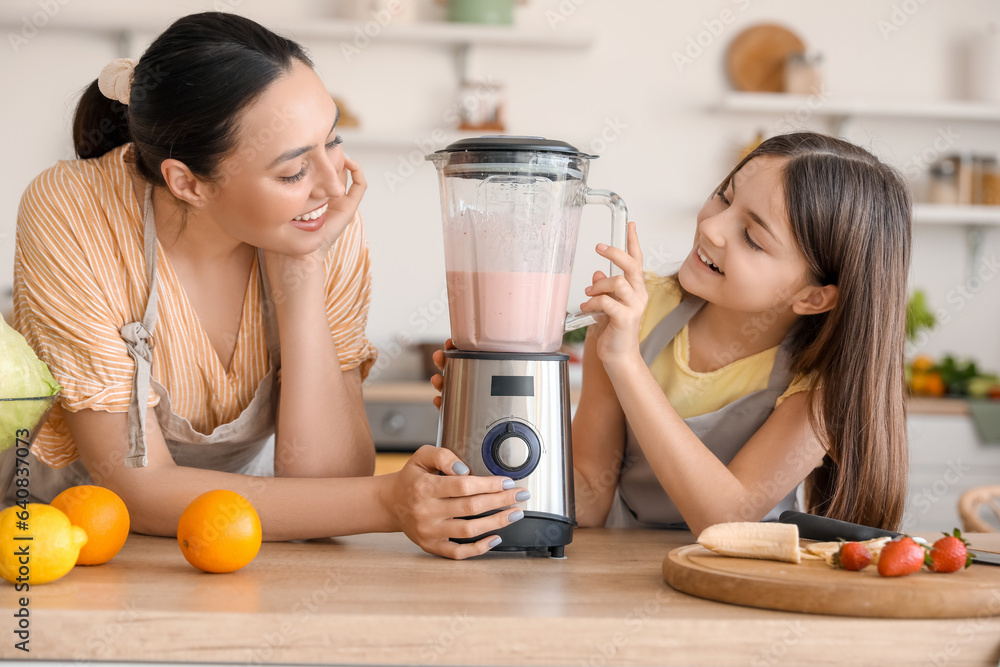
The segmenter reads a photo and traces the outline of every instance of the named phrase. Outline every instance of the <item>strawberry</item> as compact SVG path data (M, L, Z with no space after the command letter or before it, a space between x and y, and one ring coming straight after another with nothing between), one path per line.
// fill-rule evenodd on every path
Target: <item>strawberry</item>
M959 529L955 528L952 534L942 533L946 536L936 541L926 557L925 562L932 571L943 573L951 573L970 566L972 562L972 557L967 550L968 542L963 538Z
M841 546L840 551L834 557L834 566L851 571L859 571L870 565L872 558L871 553L865 545L857 542L844 542Z
M886 544L882 549L878 564L878 573L883 577L905 576L918 571L924 563L925 557L924 548L907 535Z

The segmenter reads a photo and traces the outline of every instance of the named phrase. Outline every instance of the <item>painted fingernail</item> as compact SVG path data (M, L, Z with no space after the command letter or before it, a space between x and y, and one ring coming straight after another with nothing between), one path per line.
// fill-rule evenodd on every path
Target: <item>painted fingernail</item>
M502 490L508 490L514 488L515 482L511 479L504 479L502 482Z
M515 495L515 499L517 502L521 502L529 500L531 496L530 491L524 490L519 492Z
M489 542L488 547L493 548L499 545L502 541L501 537L497 536L496 536Z
M524 517L524 512L520 510L516 510L508 515L508 520L512 523L518 521Z
M452 470L458 475L464 475L470 472L469 466L460 461L453 463Z

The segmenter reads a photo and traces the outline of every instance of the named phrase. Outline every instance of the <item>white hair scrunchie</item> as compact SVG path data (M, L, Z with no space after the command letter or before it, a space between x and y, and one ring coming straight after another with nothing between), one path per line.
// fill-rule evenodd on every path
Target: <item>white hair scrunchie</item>
M101 93L107 98L116 100L125 105L129 104L132 81L137 60L128 58L122 58L111 61L103 68L98 78L98 86Z

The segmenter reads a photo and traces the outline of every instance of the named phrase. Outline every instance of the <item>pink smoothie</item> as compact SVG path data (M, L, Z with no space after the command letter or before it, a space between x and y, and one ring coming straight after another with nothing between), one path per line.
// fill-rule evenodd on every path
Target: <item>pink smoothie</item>
M558 351L562 341L571 276L566 274L507 272L470 272L448 271L447 280L452 338L458 349L474 351L541 353Z

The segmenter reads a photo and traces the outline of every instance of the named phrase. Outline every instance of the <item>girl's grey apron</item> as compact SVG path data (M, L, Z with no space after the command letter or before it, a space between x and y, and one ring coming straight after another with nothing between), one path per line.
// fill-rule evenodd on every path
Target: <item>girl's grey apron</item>
M129 450L124 463L128 467L143 467L147 464L145 431L146 403L150 385L161 400L154 409L160 428L176 465L259 476L274 476L274 449L273 438L278 393L277 370L280 366L280 351L277 327L262 250L256 251L264 305L264 331L270 362L269 370L258 386L250 403L234 421L219 426L207 435L197 432L187 419L172 412L170 395L165 388L152 377L152 336L158 313L158 293L156 273L157 245L151 197L152 189L146 188L144 210L144 248L149 286L149 296L142 322L130 322L121 328L120 333L137 365L128 412ZM98 483L111 470L111 462L97 462L92 476L79 459L63 468L51 468L31 454L29 458L30 501L48 503L61 491L71 486ZM14 504L16 489L12 483L15 465L14 447L0 454L0 485L7 490L3 495L3 507Z
M778 351L767 388L749 394L714 412L684 419L695 435L727 466L743 446L763 424L773 411L776 399L786 390L792 379L789 356L784 342ZM641 528L686 528L683 518L675 505L663 489L643 453L630 426L626 424L626 437L623 459L623 466L614 500L606 525L610 527ZM639 348L648 367L705 302L700 298L688 297L662 319L642 342ZM782 511L799 508L798 487L767 513L764 520L775 520ZM733 521L754 521L759 514L759 507L733 507Z

